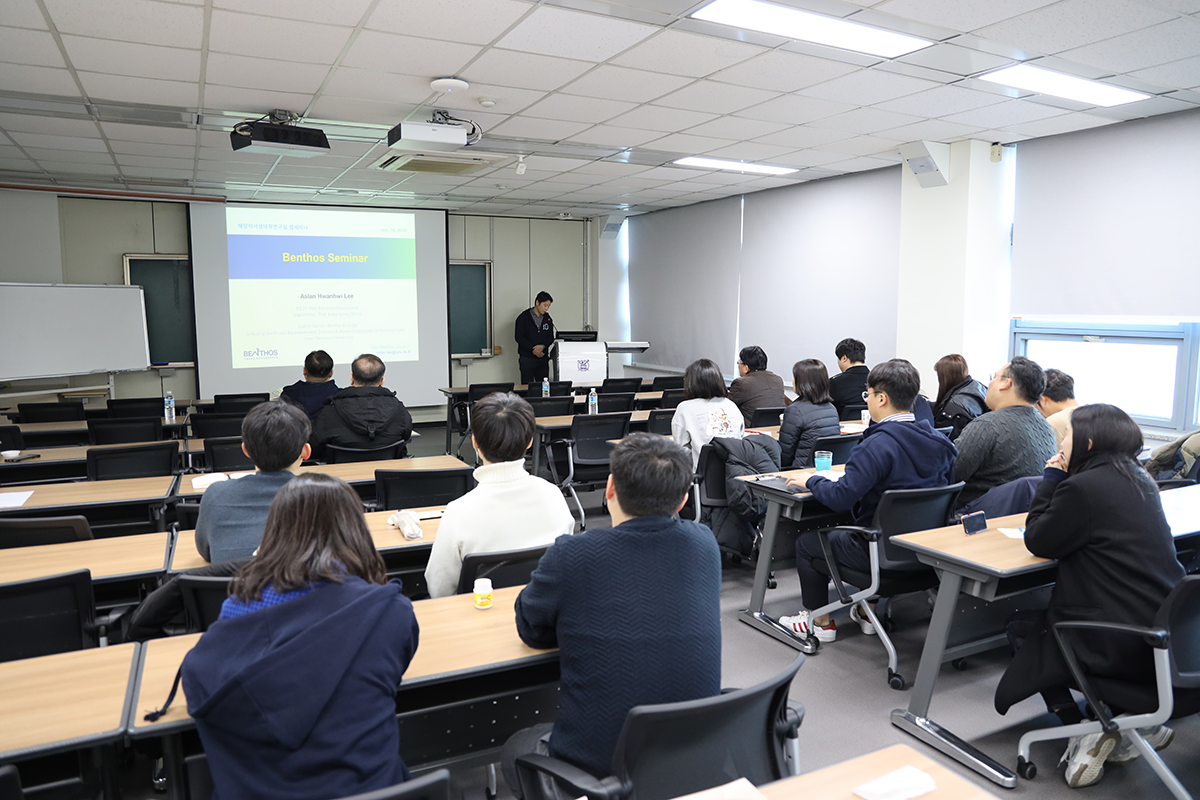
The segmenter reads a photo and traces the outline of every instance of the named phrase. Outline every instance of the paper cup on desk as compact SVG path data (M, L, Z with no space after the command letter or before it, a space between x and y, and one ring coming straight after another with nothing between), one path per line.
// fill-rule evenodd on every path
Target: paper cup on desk
M861 423L864 425L869 425L872 421L869 410L863 409L860 414Z
M814 466L818 472L830 470L832 466L833 453L830 451L814 451Z
M0 451L0 455L4 458L15 458L19 456L21 452L20 450L6 450Z

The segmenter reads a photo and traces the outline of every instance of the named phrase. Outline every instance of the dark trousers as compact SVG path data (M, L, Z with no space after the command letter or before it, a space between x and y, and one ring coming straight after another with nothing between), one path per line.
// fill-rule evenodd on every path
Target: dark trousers
M803 607L811 612L829 603L829 589L830 573L819 568L815 562L820 562L823 568L825 559L818 532L808 532L800 535L796 541L797 571L800 579ZM853 531L834 531L829 535L830 547L834 559L839 566L864 572L870 572L870 560L867 542Z
M549 378L550 368L550 357L539 358L521 355L519 358L520 378L522 384L539 384L545 379Z
M501 771L505 781L516 798L523 800L523 791L519 783L515 761L518 757L529 754L549 755L548 744L554 723L544 723L520 730L513 734L502 747L501 758ZM543 789L548 788L554 784L547 779L543 781Z
M1015 654L1025 640L1039 633L1045 626L1045 611L1041 610L1016 611L1007 619L1005 633ZM1065 726L1083 721L1083 715L1070 690L1066 685L1045 689L1040 691L1048 711L1057 715Z

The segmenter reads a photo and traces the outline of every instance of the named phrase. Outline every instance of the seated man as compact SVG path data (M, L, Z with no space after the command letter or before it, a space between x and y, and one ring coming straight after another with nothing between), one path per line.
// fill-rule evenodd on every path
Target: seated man
M311 420L315 418L327 399L340 390L332 376L334 364L333 359L324 350L316 350L309 353L305 360L302 380L283 388L279 397L301 407Z
M720 552L711 532L697 523L677 519L692 484L692 462L685 450L664 437L635 432L613 447L610 475L605 493L614 526L557 539L515 602L516 626L521 639L532 647L561 649L561 687L557 722L517 732L505 746L501 761L509 784L519 794L514 765L517 756L536 751L561 758L597 776L609 775L615 745L629 709L637 705L692 700L719 694L721 673Z
M860 444L854 447L844 468L844 475L836 482L817 475L792 477L787 483L805 486L819 502L836 511L851 511L855 526L870 526L882 494L888 490L948 486L955 454L955 446L926 420L916 420L912 411L920 386L920 375L914 366L904 359L894 359L875 366L869 373L867 406L874 424L867 429ZM815 635L820 642L832 642L836 637L836 625L827 614L810 619L810 612L827 604L829 597L829 575L818 570L813 561L825 559L817 532L807 532L798 537L796 549L803 608L796 616L780 617L779 622L801 636ZM830 547L837 562L855 570L870 571L868 541L853 531L836 531L830 535ZM866 634L874 634L874 626L853 607L850 614Z
M767 370L767 356L762 348L757 346L747 346L740 351L738 365L739 377L730 384L726 396L735 403L741 411L744 418L745 426L749 427L756 410L762 408L783 407L787 405L783 381L781 377ZM770 424L778 425L778 421Z
M859 421L859 410L863 407L862 392L866 390L869 370L865 365L865 344L853 338L846 338L839 342L835 349L835 354L840 373L830 378L830 392L839 420L849 420Z
M258 548L270 506L277 492L294 476L292 471L310 454L309 437L311 426L308 418L300 408L281 400L258 404L246 416L242 424L242 449L258 468L256 472L241 478L212 484L203 493L196 525L195 540L197 550L204 559L214 564L250 556Z
M351 386L340 390L327 401L314 421L311 439L313 458L324 460L327 445L361 449L372 449L407 441L414 429L411 416L394 392L383 388L385 364L374 354L362 354L351 364ZM399 456L406 456L406 446L401 446Z
M558 536L574 533L574 521L561 491L552 484L525 471L523 456L532 443L535 429L535 413L525 399L511 393L495 393L475 402L471 416L473 445L484 463L472 473L478 485L466 495L449 503L442 517L425 572L428 591L433 598L455 594L458 585L463 558L469 554L521 549L551 544Z
M995 373L989 384L985 401L992 413L983 414L970 422L955 441L958 451L954 466L954 480L967 482L959 498L959 506L964 506L980 497L992 488L1022 478L1042 475L1045 463L1056 453L1054 431L1034 406L1041 396L1046 384L1045 376L1039 364L1019 355Z
M1037 408L1053 429L1056 445L1056 451L1062 449L1062 443L1069 428L1071 414L1079 404L1074 397L1074 382L1071 376L1060 370L1052 368L1045 370L1046 384L1040 398L1036 404Z

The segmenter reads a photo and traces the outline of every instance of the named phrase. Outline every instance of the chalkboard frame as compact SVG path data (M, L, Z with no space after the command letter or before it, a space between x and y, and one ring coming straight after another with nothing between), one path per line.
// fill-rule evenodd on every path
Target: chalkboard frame
M493 261L478 259L452 259L447 261L447 288L448 332L447 341L451 358L480 357L482 349L486 348L490 354L494 349L493 310ZM457 312L462 310L455 307L454 293L451 287L451 279L455 266L482 266L485 271L484 302L481 310L485 318L485 342L475 342L480 345L468 352L454 352L455 333L454 328L454 321Z

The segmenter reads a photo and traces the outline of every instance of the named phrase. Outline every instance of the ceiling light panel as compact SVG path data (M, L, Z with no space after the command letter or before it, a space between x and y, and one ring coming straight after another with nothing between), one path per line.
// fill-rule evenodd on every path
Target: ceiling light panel
M747 163L702 157L686 157L672 162L677 165L719 170L723 170L768 175L784 175L799 171L793 168L768 165Z
M978 76L981 80L1103 107L1110 107L1148 99L1151 95L1042 68L1028 64L1021 64Z

